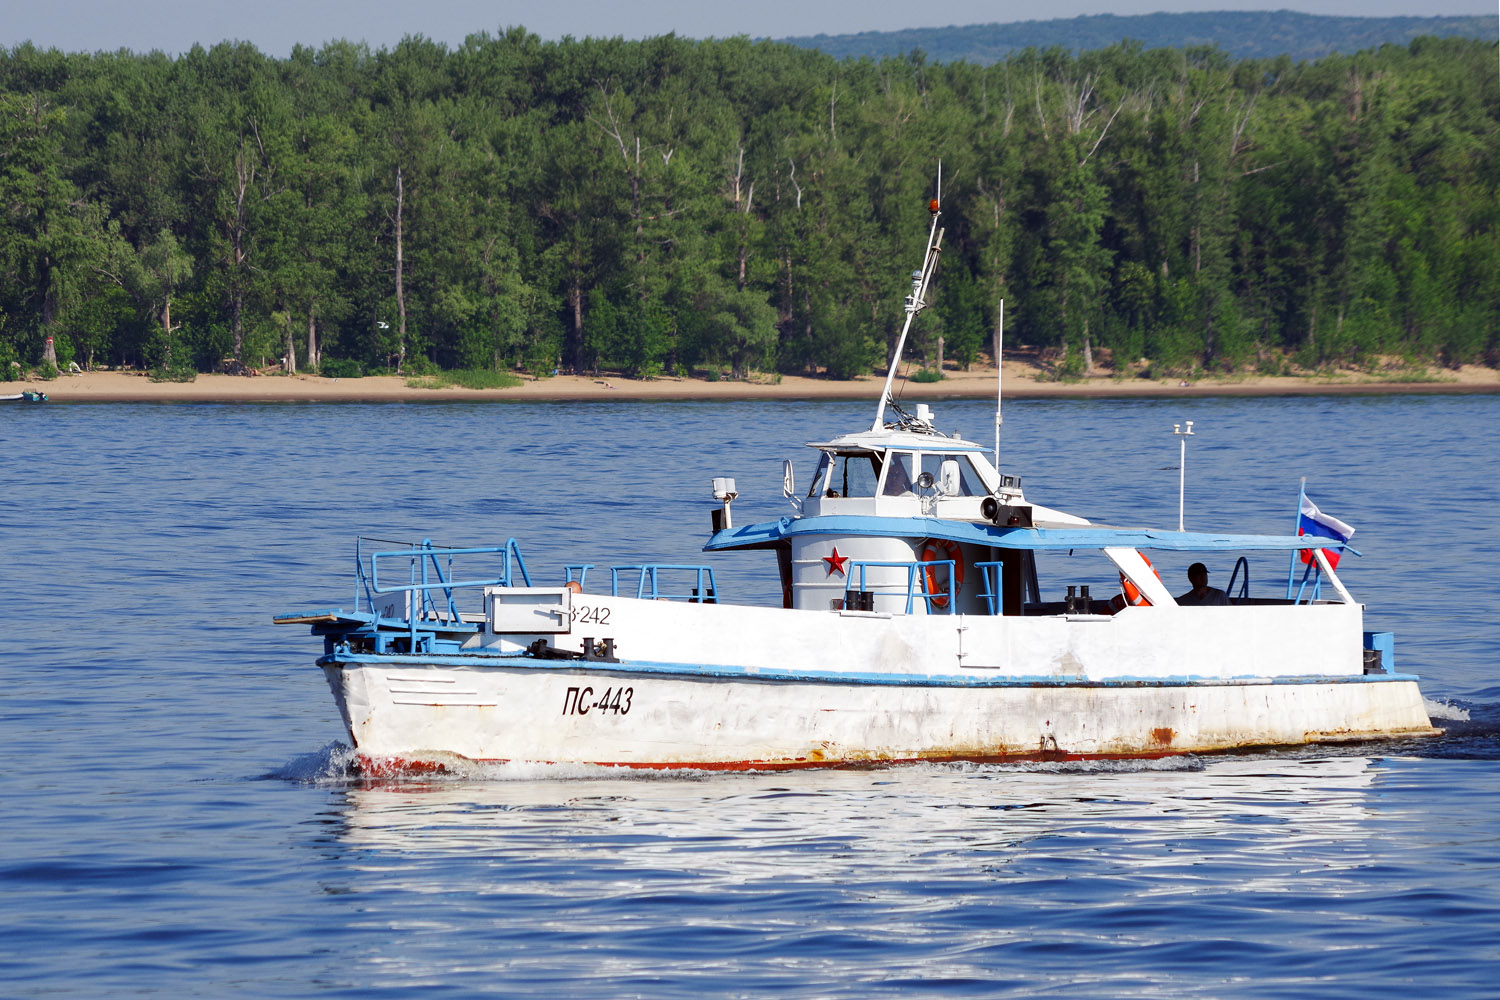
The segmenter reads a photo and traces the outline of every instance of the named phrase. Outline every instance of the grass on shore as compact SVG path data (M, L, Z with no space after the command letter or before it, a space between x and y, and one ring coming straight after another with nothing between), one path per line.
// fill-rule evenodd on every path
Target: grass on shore
M438 389L454 387L473 389L498 389L511 388L523 384L523 379L511 373L485 369L461 369L441 372L431 375L408 378L405 384L411 388L421 388Z

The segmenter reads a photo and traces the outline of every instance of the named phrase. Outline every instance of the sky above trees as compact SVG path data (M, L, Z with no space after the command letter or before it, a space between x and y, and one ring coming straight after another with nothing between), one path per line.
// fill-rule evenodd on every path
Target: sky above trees
M296 43L317 47L334 38L366 42L375 48L392 46L408 35L419 35L452 46L472 33L519 25L546 39L621 36L634 39L671 33L693 38L734 36L779 37L1070 17L1103 13L1122 15L1158 12L1290 9L1312 14L1358 16L1421 16L1494 14L1495 0L1068 0L1054 0L1043 8L1025 0L946 0L918 5L898 0L763 0L750 4L710 4L695 0L572 0L551 4L503 0L431 0L417 5L401 0L266 0L253 4L208 0L51 0L45 3L11 4L0 22L0 46L11 47L29 40L39 47L75 52L127 50L181 53L196 43L208 47L222 40L247 40L268 55L286 57Z

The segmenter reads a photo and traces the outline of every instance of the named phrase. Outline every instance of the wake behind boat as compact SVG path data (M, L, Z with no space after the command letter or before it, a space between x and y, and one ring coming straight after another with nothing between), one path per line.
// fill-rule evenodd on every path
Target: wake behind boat
M656 768L752 769L913 760L1134 757L1434 734L1414 676L1396 673L1392 634L1364 631L1363 611L1335 572L1351 531L1304 500L1304 522L1320 538L1193 532L1105 526L1031 501L976 443L942 431L928 406L906 412L890 398L894 375L912 319L925 307L942 237L935 200L926 254L905 303L906 319L872 426L812 445L819 464L804 495L786 463L782 486L792 511L776 521L734 526L735 482L716 478L708 552L757 551L777 560L780 607L735 602L718 590L711 566L646 563L600 569L581 560L535 582L516 540L484 548L443 548L424 542L395 549L356 543L356 606L280 614L277 624L308 624L324 640L322 666L363 767L374 770L443 767L458 760L577 763ZM1178 604L1141 551L1241 554L1227 595L1215 607ZM1119 577L1121 593L1106 601L1072 585L1063 600L1045 599L1036 557L1049 552L1095 553ZM1300 553L1305 565L1300 581L1289 572L1285 597L1249 596L1248 558Z

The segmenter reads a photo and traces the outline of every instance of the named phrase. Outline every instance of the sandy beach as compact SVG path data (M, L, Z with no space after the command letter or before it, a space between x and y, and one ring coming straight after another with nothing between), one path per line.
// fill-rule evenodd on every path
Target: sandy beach
M145 373L105 371L61 376L51 381L9 382L0 395L29 390L45 392L52 403L105 402L243 402L387 402L640 400L875 399L881 380L873 375L847 381L791 376L758 376L747 381L664 378L640 380L613 375L528 378L521 385L503 389L429 388L411 384L402 375L336 379L310 375L199 375L193 383L153 382ZM1157 380L1100 376L1074 381L1050 381L1041 368L1023 361L1005 363L1005 398L1118 398L1500 392L1500 371L1480 366L1436 370L1413 380L1409 373L1377 374L1356 371L1300 376ZM942 382L919 383L898 376L897 398L913 400L993 398L997 389L994 367L975 367L971 372L949 371Z

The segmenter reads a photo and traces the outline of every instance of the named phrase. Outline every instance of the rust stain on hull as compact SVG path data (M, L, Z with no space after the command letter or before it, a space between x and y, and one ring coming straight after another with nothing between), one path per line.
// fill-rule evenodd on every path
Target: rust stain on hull
M1048 745L1029 750L994 749L966 751L949 750L889 755L871 753L830 756L827 750L813 750L805 758L754 760L606 761L525 761L531 763L613 767L647 771L690 770L715 771L786 771L813 768L848 768L863 769L921 763L969 763L1066 762L1108 760L1151 760L1196 754L1231 755L1241 753L1290 749L1287 743L1178 747L1112 752L1072 753ZM447 752L427 753L416 751L404 756L356 755L350 769L355 776L379 779L439 775L460 776L474 766L511 764L512 758L474 759ZM1325 735L1307 740L1302 746L1329 743L1377 742L1442 734L1440 728L1417 731L1360 735Z

